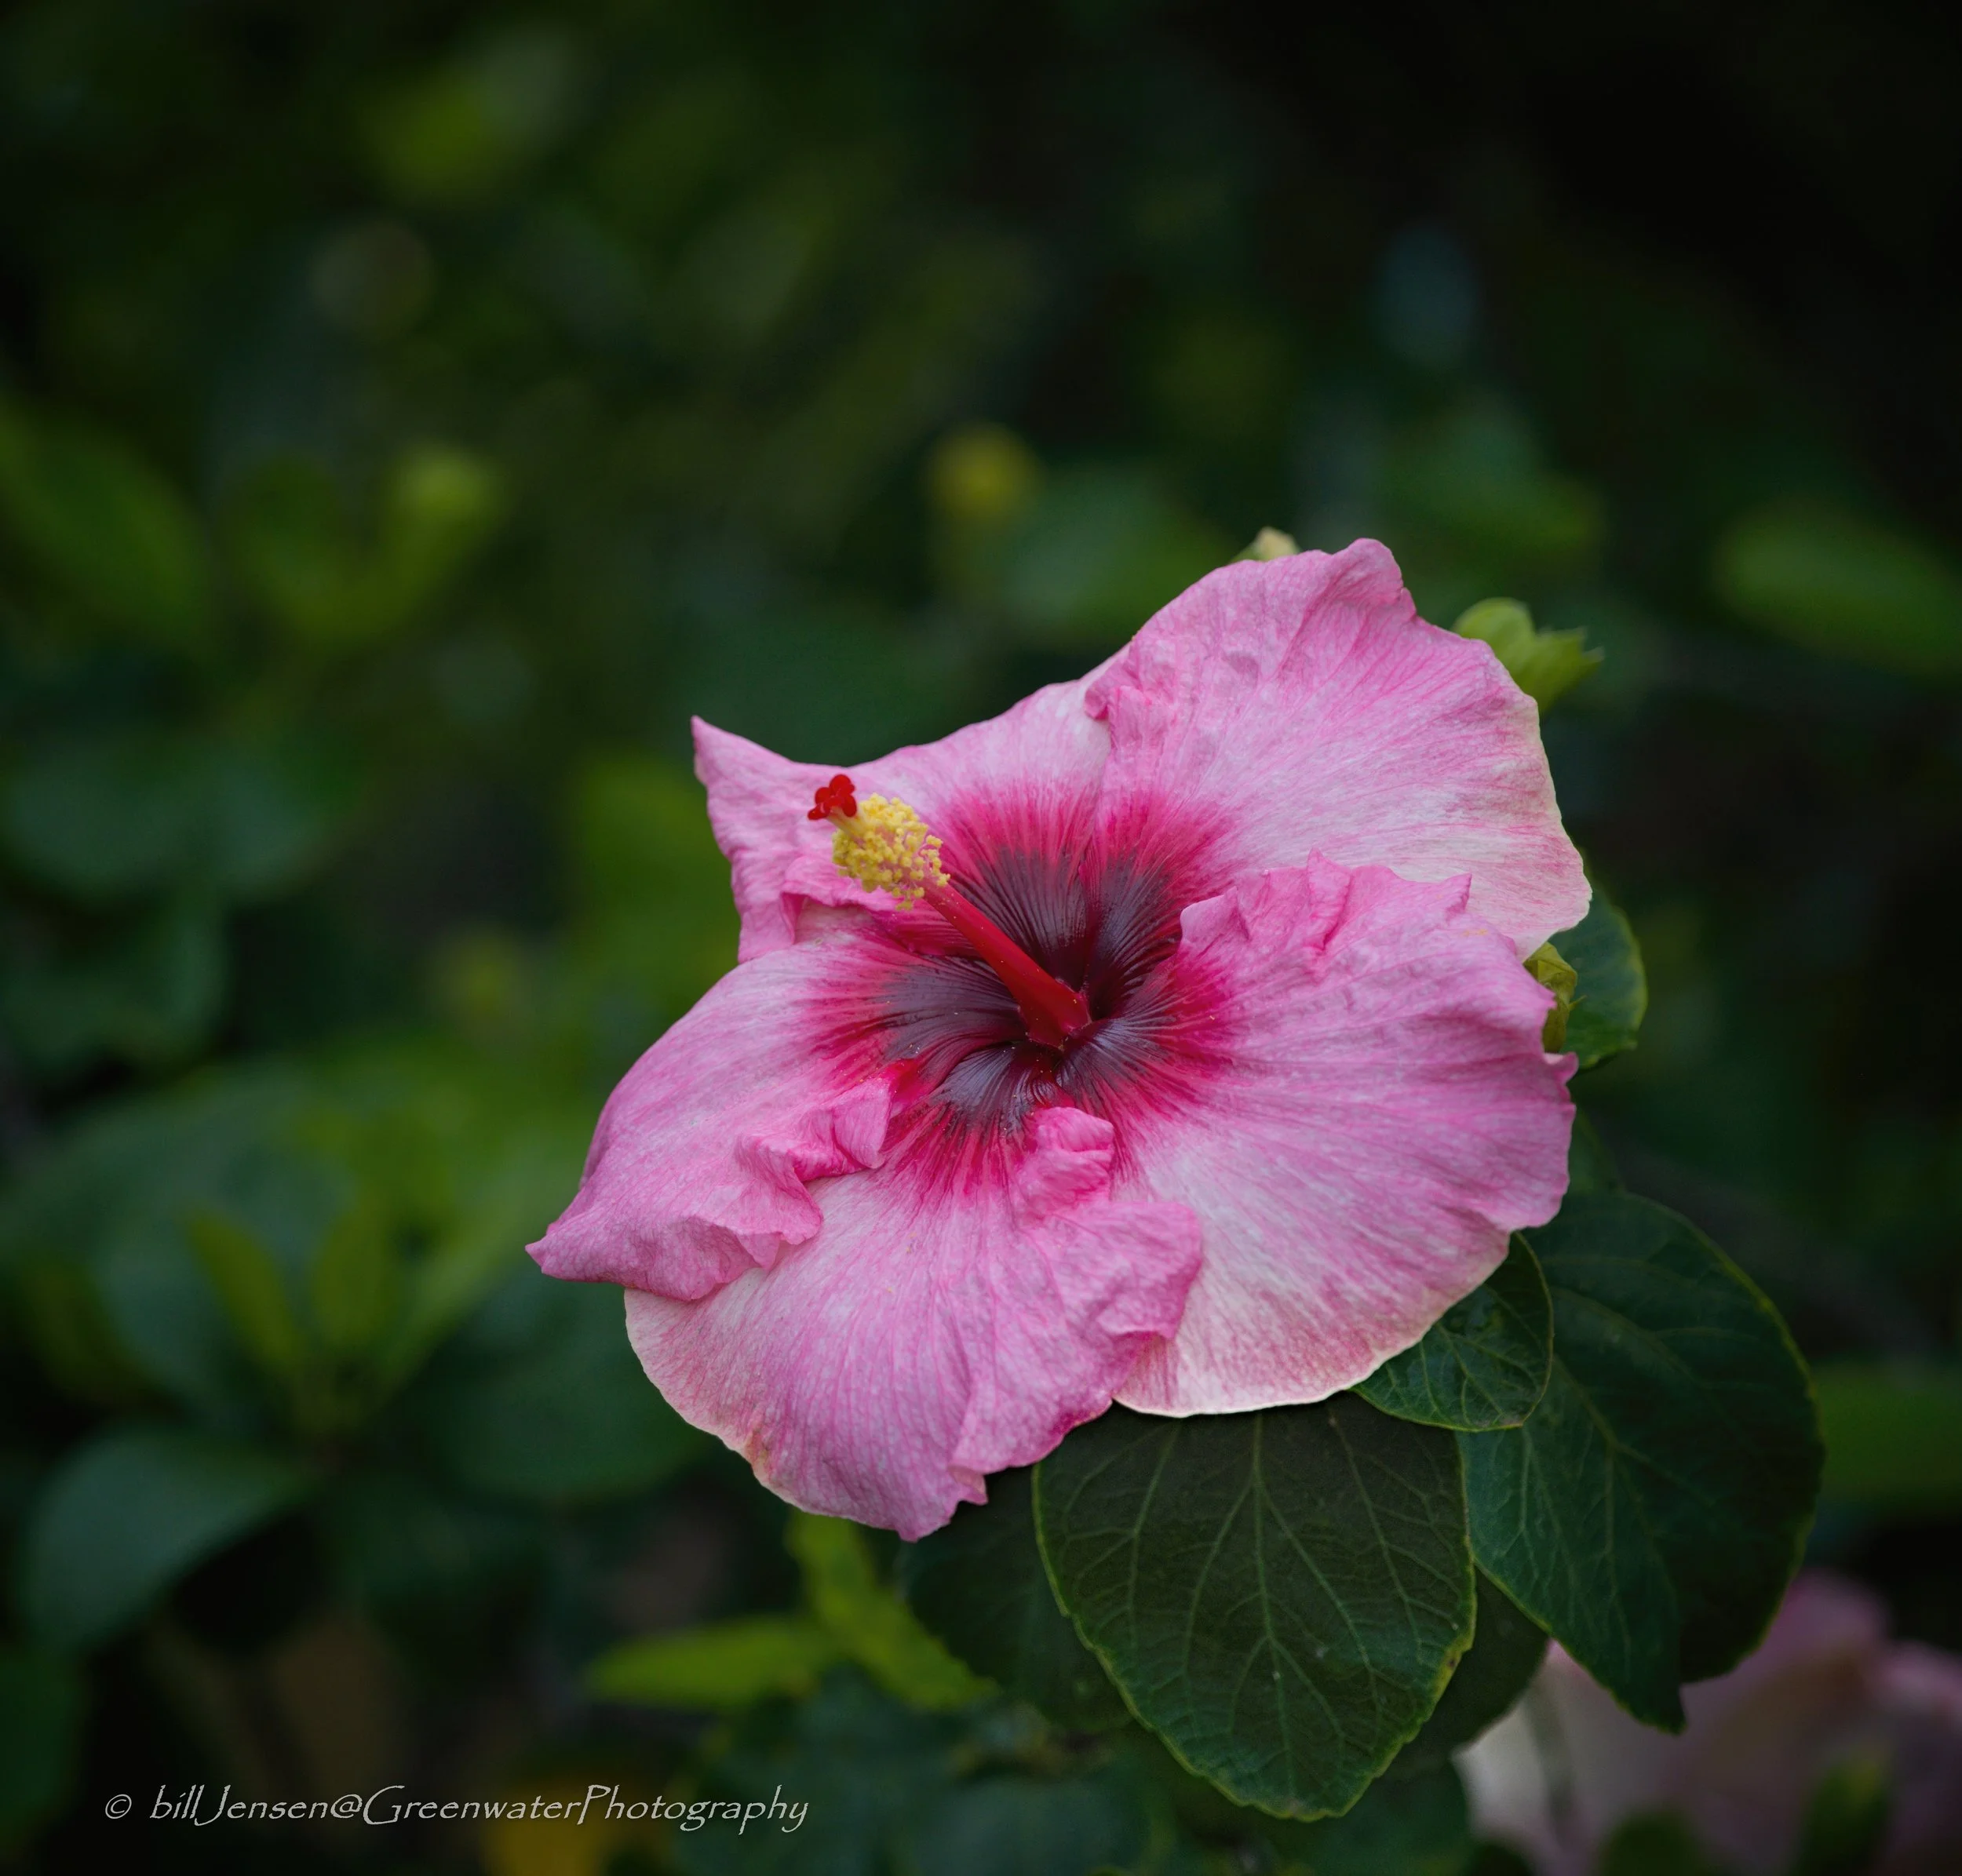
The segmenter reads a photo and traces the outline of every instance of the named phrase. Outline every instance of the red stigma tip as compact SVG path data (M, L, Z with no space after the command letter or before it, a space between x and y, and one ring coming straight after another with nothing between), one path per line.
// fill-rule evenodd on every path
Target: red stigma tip
M849 818L855 817L858 812L854 785L849 776L841 772L834 775L830 783L819 786L815 794L815 804L806 816L813 821L827 820L834 811Z

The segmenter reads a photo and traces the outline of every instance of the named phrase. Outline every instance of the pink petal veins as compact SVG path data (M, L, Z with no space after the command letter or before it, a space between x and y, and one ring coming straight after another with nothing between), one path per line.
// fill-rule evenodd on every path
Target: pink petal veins
M1472 879L1472 907L1508 935L1520 957L1583 916L1590 896L1577 854L1562 829L1533 703L1506 675L1488 647L1421 622L1389 552L1366 540L1337 554L1306 553L1274 562L1235 563L1209 575L1160 612L1088 686L1086 707L1109 725L1113 747L1103 787L1107 811L1135 795L1174 803L1224 827L1236 864L1250 869L1300 864L1314 851L1349 865L1383 865L1412 880Z
M1174 1330L1200 1258L1197 1222L1181 1206L1110 1199L1111 1127L1074 1109L1050 1109L1034 1116L1010 1176L957 1198L924 1187L899 1166L826 1182L815 1190L825 1219L819 1235L695 1303L630 1292L629 1331L650 1378L680 1412L748 1457L764 1481L794 1504L920 1535L945 1522L959 1502L982 1502L986 1474L1041 1458L1074 1426L1102 1412L1141 1353Z
M892 1102L892 1079L829 1048L830 971L851 971L862 942L845 935L739 964L641 1058L610 1098L597 1127L578 1197L534 1251L549 1275L618 1283L676 1298L697 1298L815 1236L822 1221L810 1182L877 1165L883 1153Z
M1502 1261L1511 1230L1549 1218L1563 1193L1572 1109L1564 1087L1574 1058L1547 1056L1539 1035L1551 996L1519 967L1506 938L1465 908L1464 884L1409 883L1380 868L1352 872L1317 856L1304 867L1271 870L1186 911L1177 968L1213 977L1220 1008L1216 1070L1187 1112L1137 1116L1125 1194L1188 1204L1202 1220L1207 1258L1175 1341L1148 1356L1119 1397L1134 1408L1172 1414L1225 1412L1320 1399L1358 1380L1420 1335Z
M830 862L830 830L809 824L804 811L839 765L796 763L698 719L695 723L697 773L708 792L711 826L730 862L742 927L738 956L744 960L794 942L800 905L877 906L883 899L839 874ZM1108 748L1107 734L1081 708L1087 679L1039 690L994 719L964 727L945 739L849 767L860 795L897 796L935 821L953 798L988 796L1024 801L1041 812L1079 811L1093 799Z

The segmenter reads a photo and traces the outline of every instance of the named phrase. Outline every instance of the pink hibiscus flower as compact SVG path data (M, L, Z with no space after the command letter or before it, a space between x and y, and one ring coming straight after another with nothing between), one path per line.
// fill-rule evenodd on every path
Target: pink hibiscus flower
M739 963L631 1070L603 1113L578 1196L534 1251L549 1273L625 1285L629 1335L649 1376L679 1412L746 1455L763 1481L794 1504L921 1535L1112 1402L1176 1415L1318 1400L1360 1379L1491 1273L1513 1229L1549 1218L1565 1186L1571 1061L1541 1047L1549 997L1519 960L1585 913L1588 887L1557 813L1533 709L1486 647L1420 622L1387 550L1364 541L1340 553L1231 565L1202 579L1089 677L1041 690L1000 717L837 774L697 723L698 767L742 916Z

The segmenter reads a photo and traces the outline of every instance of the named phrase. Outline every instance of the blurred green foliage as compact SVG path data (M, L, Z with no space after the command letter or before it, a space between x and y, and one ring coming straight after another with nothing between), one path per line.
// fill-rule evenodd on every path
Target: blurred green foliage
M1271 525L1315 548L1384 537L1433 620L1514 594L1479 629L1541 705L1606 654L1544 725L1565 812L1647 958L1606 906L1564 939L1591 1105L1632 1182L1705 1225L1767 1288L1822 1369L1829 1498L1814 1550L1887 1589L1905 1631L1961 1645L1962 1501L1952 1437L1962 1288L1962 1004L1944 944L1962 918L1959 382L1937 266L1956 209L1957 53L1946 25L1903 6L1828 5L1787 24L1624 7L1596 17L1395 10L1277 31L1249 10L1084 0L1049 9L833 9L582 0L552 9L26 0L0 23L0 1538L13 1592L0 1624L0 1845L51 1871L131 1854L102 1798L213 1780L282 1798L406 1779L444 1794L617 1766L709 1795L792 1789L813 1806L802 1840L671 1834L619 1855L720 1868L1000 1870L1455 1869L1465 1852L1456 1781L1286 1839L1198 1787L1129 1728L1098 1743L997 1696L917 1711L922 1654L877 1539L815 1536L668 1411L639 1378L611 1293L547 1284L521 1251L571 1193L596 1107L618 1073L733 960L734 916L687 760L691 711L808 760L845 763L950 729L1104 656L1164 599ZM169 1835L142 1839L160 1870L348 1867L363 1852L305 1830ZM392 1869L482 1853L502 1876L600 1870L602 1838L461 1840L402 1834ZM625 1705L635 1658L667 1704Z
M979 1698L988 1688L918 1623L890 1584L881 1580L862 1532L847 1521L792 1512L786 1539L801 1571L808 1610L802 1617L747 1617L674 1635L647 1637L624 1645L592 1664L587 1681L603 1697L670 1707L742 1708L770 1694L810 1692L820 1672L837 1663L854 1662L895 1699L928 1710L958 1708Z

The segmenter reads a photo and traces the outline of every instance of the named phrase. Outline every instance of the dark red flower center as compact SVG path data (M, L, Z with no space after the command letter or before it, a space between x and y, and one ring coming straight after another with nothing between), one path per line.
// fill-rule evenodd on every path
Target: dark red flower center
M1079 814L1005 811L991 802L968 814L942 814L949 877L963 897L1041 971L1082 998L1089 1021L1066 1036L1046 1036L1031 1025L1024 1000L961 932L918 913L880 922L878 963L854 996L852 1027L883 1065L899 1066L908 1134L964 1149L1014 1136L1032 1107L1059 1099L1115 1120L1145 1105L1175 1102L1220 1047L1206 986L1177 957L1180 913L1216 887L1201 840L1190 829L1181 837L1142 814L1127 829L1091 835Z

